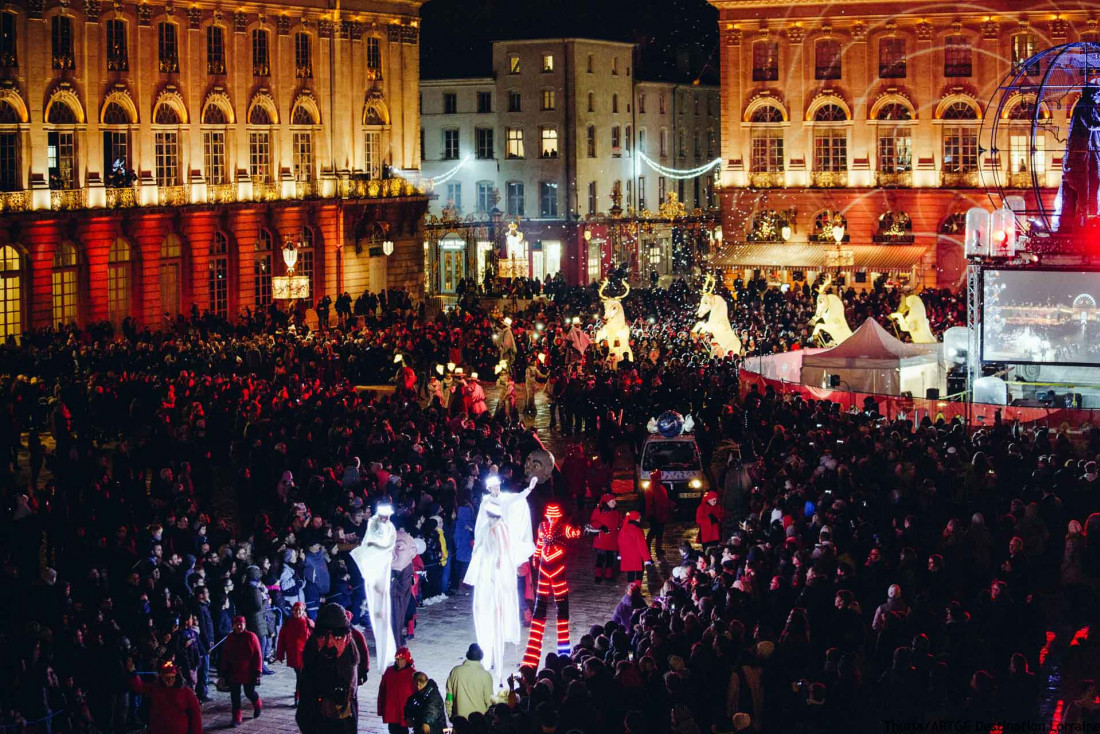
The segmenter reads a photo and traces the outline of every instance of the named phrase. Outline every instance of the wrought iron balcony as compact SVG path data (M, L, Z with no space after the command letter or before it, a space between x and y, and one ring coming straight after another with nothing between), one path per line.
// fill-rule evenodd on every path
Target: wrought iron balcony
M749 185L754 188L780 188L784 186L785 182L784 172L780 171L762 171L758 172L751 172L749 175Z
M54 69L65 70L73 70L75 67L75 57L70 51L69 53L55 54L52 57L52 65Z
M295 71L296 78L301 79L312 79L313 75L312 64L306 64L304 65L297 65Z
M178 58L174 57L163 57L159 59L159 69L161 73L179 73L179 65Z
M207 198L210 203L218 204L221 203L231 203L237 201L237 184L233 183L225 184L209 184L207 190Z
M186 185L177 185L175 186L162 186L158 187L158 202L160 206L183 206L190 203L190 187Z
M21 212L27 210L29 203L29 194L24 191L0 192L0 212Z
M109 187L105 189L106 195L106 206L111 209L122 208L129 208L137 205L137 198L135 189L132 187L125 187L113 188Z
M946 188L977 188L979 185L979 175L977 171L956 172L942 171L940 178L941 187Z
M274 201L280 198L280 194L279 185L274 182L253 182L253 200L258 201Z
M875 172L875 186L882 188L900 188L912 186L912 172L908 171L891 172L881 171Z
M319 190L316 182L311 180L295 181L295 195L297 199L316 198L319 194Z
M58 211L83 209L87 207L87 202L86 191L83 189L59 189L57 190L51 190L51 209Z
M848 184L848 176L847 171L813 171L811 174L811 187L823 188L846 187Z
M410 182L400 178L378 179L373 179L362 177L355 177L340 182L339 193L342 198L384 198L419 195L420 191Z

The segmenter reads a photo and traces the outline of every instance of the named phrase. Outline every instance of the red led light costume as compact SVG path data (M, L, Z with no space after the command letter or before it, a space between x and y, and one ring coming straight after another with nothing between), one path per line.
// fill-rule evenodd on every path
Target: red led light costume
M552 596L557 606L557 654L568 654L570 650L570 638L568 608L568 587L565 575L565 541L581 537L582 530L563 521L561 507L555 502L547 506L544 519L539 526L534 558L538 564L536 601L532 618L530 635L522 665L538 668L540 661L548 606Z

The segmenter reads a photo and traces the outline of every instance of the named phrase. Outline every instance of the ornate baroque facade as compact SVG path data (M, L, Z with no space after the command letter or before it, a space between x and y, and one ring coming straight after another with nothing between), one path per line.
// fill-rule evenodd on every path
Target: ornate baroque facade
M311 303L322 294L405 285L419 292L424 279L420 224L427 198L409 183L388 176L389 168L418 169L419 2L344 2L338 12L290 2L154 4L87 0L20 0L0 8L0 337L61 322L120 321L127 316L155 327L166 317L198 307L230 316L271 303L271 278L284 272L279 249L288 238L302 247L297 272L311 276ZM384 240L395 242L393 256L382 254Z
M1035 101L1021 97L1006 109L1005 139L999 141L1000 157L979 148L979 134L987 104L1004 75L1041 49L1074 40L1097 40L1097 13L1076 2L990 0L974 5L937 5L921 0L819 2L814 0L793 0L780 8L762 0L708 0L718 8L721 43L724 253L717 262L735 272L758 269L775 281L796 281L823 269L848 270L867 286L876 272L941 285L954 284L961 272L961 214L973 206L990 206L985 191L996 167L1010 186L1029 187L1033 169L1048 187L1057 187L1061 166L1061 151L1029 149L1028 123ZM831 224L839 214L847 229L841 248L832 242ZM1042 110L1040 116L1068 116L1067 108ZM782 223L791 226L789 242L780 237Z

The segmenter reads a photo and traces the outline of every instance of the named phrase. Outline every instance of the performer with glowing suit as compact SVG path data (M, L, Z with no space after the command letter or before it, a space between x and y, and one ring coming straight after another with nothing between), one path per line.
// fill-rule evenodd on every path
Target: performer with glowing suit
M548 606L552 595L557 607L557 653L567 655L570 651L570 637L568 607L568 587L565 576L565 544L567 540L579 538L583 532L581 528L574 527L563 520L561 507L556 501L546 505L545 518L539 525L534 559L537 564L537 582L536 599L529 640L522 664L539 668Z

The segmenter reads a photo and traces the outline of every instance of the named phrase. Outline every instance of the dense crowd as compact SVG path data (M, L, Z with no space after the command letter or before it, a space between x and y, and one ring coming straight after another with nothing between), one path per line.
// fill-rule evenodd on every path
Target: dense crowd
M368 518L380 501L395 506L394 523L416 539L413 595L429 602L461 583L470 535L458 517L470 517L490 470L517 489L524 459L538 439L524 424L519 395L546 390L553 428L595 445L599 459L572 450L554 491L572 505L600 496L611 487L610 462L617 448L634 449L656 412L672 408L695 416L698 440L707 462L741 455L720 472L728 552L720 544L682 568L652 608L581 640L576 669L551 659L549 683L518 683L516 713L558 729L643 731L637 717L625 713L644 703L646 731L689 730L683 706L705 727L736 724L732 713L753 713L758 728L785 726L785 683L825 683L831 702L836 681L818 673L833 623L823 623L821 599L837 585L866 616L890 581L900 580L901 602L917 609L921 582L937 589L937 603L960 592L956 617L984 611L982 592L991 579L966 570L966 553L944 552L931 529L949 506L961 513L980 499L989 522L989 567L997 576L1004 536L1036 512L1009 505L992 475L964 469L1018 457L1007 471L1019 483L1038 464L1044 444L1018 439L1011 453L1000 433L969 439L963 432L885 425L772 398L737 401L737 359L712 359L705 341L691 335L700 292L679 280L668 289L637 289L623 300L633 322L635 360L611 368L604 345L592 344L582 354L569 334L574 319L590 325L600 310L596 289L539 284L547 297L518 304L508 321L467 301L453 312L429 318L402 291L335 299L335 317L309 330L301 314L250 313L233 323L193 312L154 331L126 323L117 335L108 326L28 333L20 344L0 346L0 490L9 512L2 523L4 681L0 724L30 731L120 732L151 718L151 730L170 731L157 717L183 717L191 701L176 691L193 690L196 703L228 688L238 711L243 693L263 710L255 685L277 657L290 661L325 601L350 610L355 625L362 623L362 582L348 552L362 540ZM750 281L725 292L732 318L752 353L797 348L809 342L806 322L815 310L811 288L782 291ZM691 699L753 650L768 673L761 681L772 694L750 712L742 693L724 709L699 709ZM1037 554L1024 534L1028 571L1006 576L1020 619L1047 606L1039 568L1061 552L1057 534L1063 517L1042 519L1050 537ZM860 629L862 639L832 656L845 671L880 686L880 629ZM844 293L850 324L896 309L897 292ZM805 609L792 623L806 636L794 668L764 661L768 643L780 649L794 603ZM925 301L936 331L958 322L966 305L947 292L926 292ZM888 641L925 633L928 656L947 654L923 615L895 623ZM954 580L950 593L911 567L931 547ZM951 658L948 677L955 683L973 661L988 668L992 687L1008 662ZM952 522L958 545L973 536L974 521L960 513ZM1048 487L1022 484L1020 500L1047 499ZM377 395L354 386L395 381L393 395ZM414 635L418 603L401 620L401 636ZM496 380L497 410L488 411L482 385ZM616 694L619 708L603 710L594 700ZM1039 666L1031 643L1019 645L1031 668ZM957 504L930 502L929 485ZM942 690L951 702L968 699L957 687ZM866 553L883 559L864 573Z

